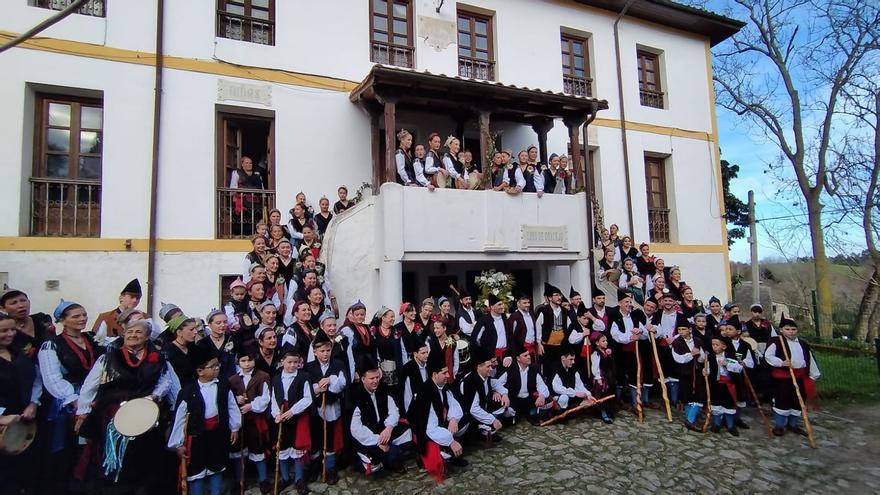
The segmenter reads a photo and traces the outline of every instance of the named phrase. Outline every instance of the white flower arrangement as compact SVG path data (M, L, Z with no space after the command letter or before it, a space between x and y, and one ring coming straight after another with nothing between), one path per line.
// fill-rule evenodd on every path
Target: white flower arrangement
M512 291L515 281L512 275L499 272L493 269L481 272L479 276L475 277L474 281L480 290L480 293L477 299L483 306L488 307L489 305L488 299L490 294L506 302L514 301Z

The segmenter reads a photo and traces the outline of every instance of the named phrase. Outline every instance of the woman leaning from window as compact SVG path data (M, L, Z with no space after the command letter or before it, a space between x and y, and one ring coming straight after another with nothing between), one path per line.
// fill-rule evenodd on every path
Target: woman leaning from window
M441 145L441 138L436 132L430 134L428 140L429 149L425 158L424 167L424 172L426 177L435 187L446 188L449 176L448 172L444 168L439 153Z

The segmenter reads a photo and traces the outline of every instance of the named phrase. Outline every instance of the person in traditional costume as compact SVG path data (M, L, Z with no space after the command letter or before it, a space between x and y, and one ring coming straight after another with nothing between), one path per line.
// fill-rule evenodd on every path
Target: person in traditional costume
M675 374L679 384L679 393L678 397L685 409L684 426L691 431L701 431L700 427L696 424L699 413L704 407L705 393L701 372L705 362L707 354L704 350L704 336L695 335L689 322L680 314L676 322L677 337L672 342L672 356L675 362Z
M294 347L283 351L281 362L283 371L272 378L272 388L271 413L275 422L281 430L278 455L280 466L280 474L285 486L289 485L293 468L293 480L298 494L308 493L306 474L306 469L311 449L310 408L314 400L307 373L302 371L302 359Z
M326 311L319 318L319 329L315 336L315 340L328 340L331 345L331 359L339 361L341 365L348 383L353 383L355 371L356 371L353 354L351 347L350 340L339 332L335 315L332 312ZM315 360L314 347L312 346L306 361L310 363Z
M690 320L698 313L704 313L704 308L702 302L696 299L692 287L686 285L682 290L682 300L679 306L681 312Z
M536 170L534 166L529 163L528 152L524 150L519 152L518 157L519 162L518 165L525 184L521 192L528 192L537 193L540 198L543 194L543 176L540 171Z
M467 339L472 335L472 331L478 317L482 315L480 311L474 309L472 296L468 293L466 289L462 288L458 293L459 305L456 313L458 329Z
M382 382L395 392L398 384L398 371L403 365L403 358L405 351L401 338L394 328L395 312L389 308L383 306L375 314L370 326L370 331L374 338L376 350L376 356L382 370Z
M413 159L410 151L413 139L411 133L402 128L397 134L399 146L395 153L395 160L397 175L397 182L402 185L409 186L427 186L427 180L422 176L417 175L418 172L413 163Z
M287 289L284 294L292 293L296 288L296 283L292 282L295 276L296 266L298 262L298 258L293 255L293 247L290 241L286 239L282 239L278 244L276 249L279 260L279 267L278 272L284 279L287 284Z
M765 344L761 347L765 349L772 336L776 336L777 332L773 328L771 322L763 317L763 306L757 303L752 305L750 309L751 315L751 319L746 322L743 326L743 331L748 333L748 336L760 344ZM754 351L761 352L760 348Z
M559 168L560 161L558 155L554 153L549 156L549 166L543 170L543 192L555 194L567 194L568 188L568 177L566 172Z
M516 303L517 309L511 313L508 319L508 325L511 329L512 341L515 341L529 351L532 357L532 362L537 365L537 358L538 358L536 341L538 341L536 320L538 316L531 309L531 300L527 294L521 293L516 298Z
M591 328L593 331L602 332L607 335L610 328L610 313L606 307L606 294L593 283L591 290L591 300L592 306L588 310L593 317L591 320ZM601 321L602 323L601 328L596 322Z
M404 363L408 362L411 356L424 342L427 335L427 331L417 319L417 314L415 306L411 303L405 302L401 304L398 312L402 319L394 327L396 332L400 334L405 353Z
M429 191L433 191L435 188L434 184L425 176L425 159L427 154L425 145L421 144L418 144L414 146L413 166L416 178L414 185L426 187Z
M729 346L729 339L721 337L712 339L712 352L708 357L708 371L704 370L708 375L711 393L712 406L711 411L713 423L711 430L715 433L719 432L723 424L731 435L739 437L739 432L735 423L735 419L737 412L737 393L733 375L742 372L742 365L726 356L726 350Z
M285 310L285 304L287 297L286 293L288 282L279 272L280 266L280 258L275 254L271 254L266 257L264 264L266 273L265 280L266 289L265 293L266 297L279 302L278 311L283 314Z
M441 160L445 169L448 174L453 186L457 189L470 189L470 183L468 175L463 165L458 159L458 153L460 149L460 143L459 139L453 136L448 136L444 145L447 151L442 154Z
M807 342L798 338L798 328L795 320L787 319L783 313L778 327L781 335L771 338L764 354L765 361L771 368L773 391L774 435L781 436L788 430L797 434L806 435L800 424L800 419L803 414L791 376L792 371L804 401L816 398L815 382L821 375L819 368Z
M251 235L254 224L262 219L262 200L260 194L248 193L237 193L232 196L233 216L233 235ZM242 189L255 190L264 189L263 177L260 171L254 169L253 161L250 157L242 156L239 167L230 173L229 189Z
M296 320L283 333L281 337L280 345L282 349L291 348L296 349L300 356L308 356L310 346L314 338L314 334L317 329L313 329L311 325L312 314L310 306L308 302L304 300L299 300L292 305L292 312Z
M502 167L505 172L505 177L503 179L508 186L505 191L509 194L515 195L521 193L526 186L526 182L521 170L517 165L511 163L512 153L510 150L502 150Z
M143 467L156 464L164 452L164 435L162 427L156 427L135 438L124 437L115 429L113 418L123 402L138 398L147 398L157 403L164 399L172 404L181 388L174 370L163 355L148 340L151 331L149 323L143 320L130 322L124 329L121 347L108 349L106 353L99 357L83 382L77 401L75 431L89 440L97 451L98 465L106 489L118 493L155 494L156 483L164 481L155 477L155 472ZM160 404L159 424L164 423L164 407Z
M31 422L36 420L43 388L40 374L33 359L14 343L17 332L18 318L0 312L0 426L5 427L18 421ZM18 455L0 455L0 492L4 495L20 495L22 488L29 488L35 481L33 477L37 475L37 463L46 461L37 457L43 453L39 451L39 444L35 441L26 451ZM24 295L19 291L8 298L13 298ZM5 299L0 305L7 307ZM28 316L25 310L24 319Z
M725 319L723 307L719 299L712 295L708 301L709 312L706 316L706 331L711 341L711 337L721 335L717 332L721 322Z
M96 341L101 342L108 338L114 339L121 335L123 328L118 324L117 319L118 315L124 310L137 307L143 294L139 279L133 279L124 287L120 293L117 307L113 309L99 314L94 323L92 330L93 335Z
M469 418L473 421L479 436L490 442L501 442L501 436L497 433L503 428L499 418L504 417L510 404L507 390L497 379L492 377L495 366L495 356L484 347L478 346L471 351L471 359L474 364L474 369L461 380L460 390L464 409Z
M340 333L346 336L352 344L352 351L355 363L359 362L362 357L366 355L374 359L377 358L375 339L369 328L365 323L366 311L366 307L359 299L348 308Z
M192 360L187 356L194 346L198 328L198 320L181 315L169 323L167 331L174 335L174 339L163 347L163 352L175 372L182 387L196 381L195 370L192 365Z
M507 389L510 402L507 414L512 417L526 418L531 424L537 425L542 414L552 408L551 394L541 374L538 366L532 362L532 353L520 342L514 341L511 354L515 361L513 365L509 366L499 378L499 383Z
M572 287L570 287L569 296L570 303L569 310L569 320L570 322L575 320L577 316L577 312L578 308L583 301L582 295L576 290Z
M429 344L424 341L419 341L415 346L415 350L412 354L412 359L401 367L399 392L400 394L399 402L402 415L408 418L411 404L415 395L421 388L423 384L429 380L430 374L427 369L429 352ZM445 355L441 355L445 367L448 367Z
M179 394L173 423L167 446L177 451L179 457L186 462L188 491L194 495L202 495L206 487L208 495L220 495L223 481L222 474L228 463L230 446L236 443L243 418L227 379L219 379L220 367L215 350L209 347L196 347L189 355L197 375L197 380L182 387Z
M240 460L242 456L255 465L257 473L257 481L262 495L271 494L272 487L267 477L266 454L271 448L270 432L267 411L270 404L270 376L265 372L255 368L256 364L257 350L251 347L238 356L238 372L229 378L229 384L242 417L242 423L237 446L233 446L230 456L236 466L235 478L239 483L244 474L241 469L244 465Z
M668 391L668 397L671 404L676 404L678 399L679 381L676 377L675 368L675 362L672 355L671 344L673 340L678 334L676 328L682 315L676 311L675 302L671 294L665 294L661 300L661 311L654 313L646 323L645 328L650 332L654 333L658 357ZM655 365L652 352L650 361L641 363L650 367ZM652 407L649 402L646 407Z
M56 334L56 329L52 321L52 317L44 313L30 313L31 303L26 293L15 288L7 288L0 292L0 309L15 321L16 330L12 346L16 347L20 353L24 353L29 359L36 360L37 353L43 342Z
M692 329L692 333L694 337L699 339L702 343L702 349L707 352L711 351L711 339L713 335L707 327L707 323L711 317L703 313L698 313L694 318Z
M633 303L631 293L624 291L619 291L618 295L619 305L610 328L611 337L620 345L620 352L618 356L622 362L621 369L625 372L630 391L631 404L634 409L639 402L646 406L648 402L649 392L653 382L652 352L646 328L646 317L642 311L632 307ZM637 397L638 374L637 369L636 352L638 352L641 365L641 396Z
M616 366L614 362L614 353L610 345L610 340L604 333L596 331L591 334L592 347L593 351L591 355L591 394L595 397L603 397L610 393L615 393L616 387ZM599 413L601 420L606 424L613 424L615 406L612 401L602 402Z
M459 338L459 332L458 319L454 313L451 301L444 296L438 298L437 306L439 307L439 312L436 318L443 319L446 324L447 329L447 333L457 339Z
M343 362L331 358L333 345L329 337L323 332L319 332L312 344L315 360L306 364L303 370L308 376L314 399L310 422L312 450L311 454L312 472L317 473L323 461L326 472L325 482L329 485L337 484L336 463L337 456L343 451L344 443L342 411L342 397L347 385Z
M349 427L355 450L366 475L371 476L383 469L392 472L403 472L403 467L398 461L400 449L412 440L412 433L407 423L402 422L396 402L386 386L381 381L381 371L376 361L364 356L358 365L358 372L362 383L353 385L352 392L352 400L353 408Z
M449 374L448 383L452 383L458 375L459 369L459 356L456 347L455 340L447 333L447 329L445 321L439 318L431 322L431 333L427 336L425 341L428 346L430 353L435 353L443 356L447 366L447 370Z
M216 354L217 359L220 364L220 379L227 380L236 373L236 361L235 344L232 334L228 332L228 321L225 313L217 309L213 309L205 316L205 321L208 327L209 331L207 336L199 340L195 345L205 348L212 349Z
M327 230L329 224L333 217L333 213L330 212L329 207L329 199L323 196L319 201L319 212L314 217L319 237L323 238Z
M620 276L618 280L618 287L622 289L626 289L632 292L635 300L640 304L644 303L645 298L644 293L644 281L639 274L635 270L634 259L628 257L623 260L620 270Z
M621 273L620 264L613 259L615 251L611 249L607 249L604 251L603 258L598 262L599 268L598 272L599 276L599 280L610 282L616 285L619 281Z
M575 407L585 401L589 403L596 401L586 387L581 372L575 365L575 349L567 344L562 344L560 352L560 360L555 369L549 376L554 399L559 409L563 410Z
M464 467L469 464L463 457L463 449L460 441L469 429L470 423L452 390L447 383L449 375L443 355L429 355L427 369L429 378L417 393L411 405L408 417L412 427L422 466L438 483L442 483L448 464L455 467Z
M566 331L569 325L569 313L561 307L562 299L561 291L556 287L548 283L544 283L544 295L548 302L536 308L537 317L536 328L539 334L538 354L546 364L542 371L548 376L558 364L560 356L560 350L566 336Z
M490 167L486 173L490 173L489 182L486 187L494 191L498 191L502 192L507 190L510 186L510 174L503 164L503 154L499 151L496 150L493 155Z
M593 317L584 304L580 302L575 313L575 317L567 330L568 337L566 341L575 351L576 365L580 367L586 384L590 384L591 371L592 367L590 361L592 353L592 342L589 336L594 332L594 326L596 331L604 331L604 325L601 321L593 322Z
M669 271L669 275L666 281L666 287L673 296L676 302L680 304L683 299L682 292L688 286L685 282L681 280L681 270L677 267L672 267Z
M348 200L348 191L347 187L343 185L337 189L338 201L334 203L333 212L337 215L351 207L355 205Z
M422 328L426 331L429 330L429 324L433 317L434 313L434 305L435 307L434 299L430 297L426 297L421 303L419 312L418 317L416 321L421 324Z
M726 321L721 328L721 335L728 340L726 352L728 358L732 359L743 367L742 372L733 376L733 380L736 387L737 401L737 413L734 419L736 426L743 429L749 429L748 424L743 421L738 411L746 406L750 392L745 382L745 375L751 372L750 379L754 374L757 362L757 358L751 345L741 338L742 328L738 317L734 316Z
M251 279L251 269L254 264L262 264L264 258L268 253L267 239L262 236L256 235L251 238L252 250L246 254L242 262L242 280L246 283Z
M428 150L424 162L424 174L427 180L436 187L443 188L448 187L449 172L444 167L439 152L441 145L441 137L435 132L428 135Z
M65 492L72 488L70 484L73 468L78 463L83 452L73 431L73 418L76 412L78 395L86 376L104 351L85 330L89 316L80 304L62 299L54 312L55 319L61 326L61 333L45 341L41 347L38 355L41 380L49 394L46 417L49 461L45 465L43 485L59 492ZM84 473L81 469L77 474L77 481L84 481ZM83 459L87 465L88 459Z
M493 294L491 292L488 297L488 303L489 313L481 317L477 322L474 328L472 336L477 344L488 352L496 359L500 365L507 355L507 349L509 344L512 340L512 334L509 321L505 319L504 311L505 305L503 301Z

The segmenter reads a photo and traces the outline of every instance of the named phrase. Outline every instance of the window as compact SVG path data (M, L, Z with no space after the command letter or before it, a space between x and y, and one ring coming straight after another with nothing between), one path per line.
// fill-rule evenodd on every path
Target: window
M218 0L217 23L217 37L233 39L267 45L275 45L274 28L275 0Z
M561 34L563 81L564 93L571 95L592 97L592 81L589 70L588 45L585 39L565 34Z
M218 200L217 235L220 239L245 238L254 235L257 222L268 220L268 211L275 206L273 153L274 145L274 123L272 118L220 112L218 116L218 131L220 135L218 140L217 187ZM243 159L250 159L248 164L243 163Z
M657 242L666 243L670 242L670 227L666 183L665 161L661 158L646 156L645 161L646 187L647 195L650 242Z
M32 208L31 217L31 235L58 236L96 237L100 235L103 111L101 100L86 99L40 94L37 97L34 160L34 170L31 179Z
M371 62L409 68L413 68L413 55L412 6L410 0L372 0L371 25Z
M637 50L639 84L641 105L656 108L664 108L663 93L661 89L659 59L657 54L642 50Z
M89 0L78 9L77 13L84 15L99 17L105 17L105 0ZM75 0L31 0L28 4L33 6L55 10L63 10L69 6Z
M468 78L488 80L495 80L495 62L494 58L492 21L491 17L465 11L459 10L457 23L458 29L459 75Z

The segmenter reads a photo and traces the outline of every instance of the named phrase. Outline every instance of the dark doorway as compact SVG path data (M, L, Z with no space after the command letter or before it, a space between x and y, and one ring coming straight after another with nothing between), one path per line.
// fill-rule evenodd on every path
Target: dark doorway
M413 303L418 308L420 300L417 297L417 280L415 272L402 272L402 293L403 301Z
M438 298L441 296L445 296L454 302L457 298L450 286L458 287L458 278L454 275L441 275L439 276L429 276L428 281L428 293L431 297Z

